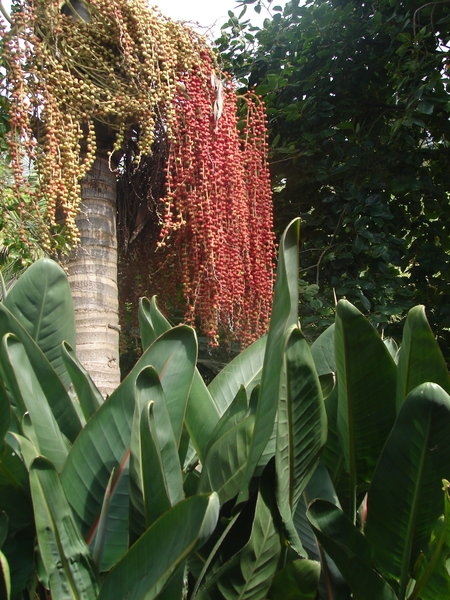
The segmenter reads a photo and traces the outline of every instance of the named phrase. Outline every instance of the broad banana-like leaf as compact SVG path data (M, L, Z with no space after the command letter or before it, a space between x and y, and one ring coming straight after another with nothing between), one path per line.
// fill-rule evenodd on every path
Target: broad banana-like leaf
M355 307L345 300L340 300L337 305L335 335L335 343L338 389L339 394L337 423L346 467L349 474L350 486L350 498L349 511L350 519L355 523L356 513L356 490L358 484L370 481L378 458L395 420L396 412L395 408L396 366L388 350L375 330L369 322Z
M309 558L316 560L320 560L320 552L316 540L306 516L306 512L307 508L312 501L318 498L325 499L334 504L340 508L340 504L329 474L323 463L320 461L304 491L294 514L294 523L303 545L308 554Z
M203 463L198 492L203 493L214 491L218 494L221 505L235 497L239 491L242 482L250 451L252 435L255 423L255 416L251 415L246 418L224 433L210 448Z
M152 296L151 300L145 297L141 298L139 302L138 315L142 347L144 352L155 340L157 338L172 327L168 320L164 316L159 309L157 303L156 296Z
M160 377L162 386L166 399L167 408L169 415L177 446L180 444L187 403L191 388L197 357L197 341L195 333L191 327L180 326L163 333L146 352L150 354L152 360L151 364L156 370Z
M311 346L311 352L317 372L319 376L327 375L336 372L335 347L335 324L330 326L315 340Z
M98 560L98 572L108 572L122 557L128 549L129 545L129 458L125 460L118 473L113 468L105 493L98 521L92 529L87 541L92 554L98 549L99 553Z
M28 333L4 305L0 303L0 339L3 339L6 334L12 334L20 340L24 347L27 355L55 417L62 432L71 442L75 440L81 429L81 423L76 410L65 387L42 351ZM13 398L17 389L10 380L10 373L3 358L0 358L0 375L3 379L8 390Z
M102 563L103 552L105 547L106 534L107 530L107 524L109 508L109 504L111 499L111 494L114 477L114 468L111 473L105 493L104 499L99 519L99 523L96 534L94 544L94 549L92 553L92 557L97 570L100 570L100 566Z
M92 380L89 374L77 358L74 351L68 342L63 342L62 347L62 355L64 363L78 398L82 411L86 421L94 414L103 403L104 399Z
M187 597L188 581L189 570L187 561L183 562L170 578L162 590L158 595L157 600L182 600Z
M396 406L398 411L404 399L411 390L422 383L431 382L438 384L448 393L450 393L450 381L447 366L438 344L426 318L424 305L411 308L408 314L403 331L402 342L398 357L398 369Z
M9 400L8 395L2 381L0 379L0 447L2 446L4 438L10 427L12 415L11 414L11 408Z
M312 560L295 560L278 572L267 595L267 600L315 600L319 583L320 573L320 563Z
M195 360L196 346L193 330L189 327L181 326L169 330L157 339L146 351L126 378L88 422L74 444L72 448L61 476L63 487L83 535L90 539L94 536L96 524L100 513L106 488L112 468L116 471L116 486L121 477L129 472L123 469L127 463L131 436L131 430L135 404L135 383L138 375L144 367L152 365L156 368L165 394L175 400L174 410L177 417L182 418L182 406L189 390L189 377L181 374L192 369L192 364Z
M39 551L47 574L52 597L56 600L70 599L77 600L96 600L98 592L98 583L92 558L88 549L76 525L69 505L63 491L58 475L53 466L48 460L42 457L38 457L33 462L30 469L30 485L32 494Z
M337 383L329 396L325 399L325 408L327 416L328 430L327 442L321 457L322 461L328 469L331 475L334 485L337 487L341 479L341 475L344 470L344 457L341 444L339 437L337 425L338 403L338 385Z
M327 421L320 383L309 347L298 326L294 326L287 335L286 347L284 352L286 357L287 395L280 395L278 406L276 460L276 495L278 507L284 523L291 520L300 497L307 483L316 469L321 451L327 440Z
M237 503L248 500L248 490L249 484L259 460L270 438L273 431L277 407L277 402L283 373L284 359L283 354L286 332L291 326L297 324L298 316L298 248L300 219L293 220L285 231L281 239L277 271L275 284L273 305L261 378L261 387L250 451L241 484Z
M385 338L383 341L388 350L392 357L395 363L397 364L398 360L398 354L399 348L396 342L393 338Z
M232 530L233 534L239 527L239 525L234 528L236 522L242 515L242 511L236 511L234 515L227 520L226 525L223 521L219 523L214 536L218 538L211 551L207 551L207 556L201 556L199 551L190 559L190 570L197 578L194 588L191 594L192 599L196 598L199 590L203 583L204 579L213 574L223 565L223 558L221 554L221 550L225 540ZM242 538L240 530L239 531L239 544ZM220 533L219 528L220 528L224 529ZM233 541L230 542L233 546Z
M190 438L200 460L204 459L206 446L212 432L220 417L220 411L208 390L197 368L195 368L194 374L185 417L185 422ZM150 301L146 298L142 299L139 305L139 318L141 337L144 351L158 337L171 328L170 323L159 310L155 295Z
M244 350L222 369L209 385L208 389L212 396L222 415L234 399L242 385L246 390L249 397L254 387L260 383L263 363L267 340L267 336L263 336Z
M195 600L214 600L219 597L228 600L259 600L265 598L270 587L277 568L281 553L281 545L280 536L274 523L273 514L277 512L272 490L262 482L258 495L250 538L246 545L228 561L213 575L206 581L205 585L201 587Z
M325 500L318 499L313 502L307 511L307 515L316 536L323 547L335 563L353 592L354 600L398 600L393 590L374 568L371 558L371 548L365 537L337 506Z
M213 431L217 424L220 418L220 412L200 374L196 367L194 374L192 385L189 396L185 418L185 424L191 440L200 461L204 460L206 453L206 448Z
M39 452L53 463L58 472L61 472L68 454L68 447L43 391L39 381L28 358L23 345L13 334L7 334L2 341L2 353L5 360L9 363L3 365L10 370L9 381L13 380L20 394L21 400L27 411L27 416L31 421L32 427Z
M172 575L189 556L208 539L215 529L219 514L219 503L216 493L210 496L202 495L194 496L180 502L160 517L132 547L105 579L101 588L98 600L109 600L116 598L131 600L152 600L157 597Z
M140 535L167 510L172 506L184 499L183 478L177 447L165 402L165 397L160 385L156 371L151 367L147 367L139 374L136 384L137 403L136 412L140 409L140 415L136 414L133 424L131 448L132 481L141 495L141 505L137 501L134 506L135 510L142 510L139 520L141 527L135 532ZM130 500L134 501L135 493L130 492Z
M338 497L327 469L320 461L315 471L303 493L294 515L294 523L309 558L321 562L320 597L342 600L350 600L351 592L335 564L322 548L314 534L306 515L307 508L311 502L318 498L326 500L341 509Z
M33 522L33 514L28 479L28 472L21 459L19 454L7 442L1 454L0 465L0 510L5 512L8 515L10 523L10 531L15 532L26 527Z
M372 547L374 559L378 568L385 576L399 581L398 600L404 600L412 566L420 554L427 546L438 517L442 514L442 479L450 479L450 396L437 384L427 383L414 388L407 396L403 403L394 426L380 457L369 490L367 517L365 533Z
M215 428L207 445L206 452L207 453L212 445L223 435L230 429L241 421L250 414L247 398L247 394L243 385L234 399L228 407Z
M450 554L450 507L449 482L444 479L444 512L443 516L439 517L437 524L432 533L429 546L427 551L420 555L414 569L413 577L416 583L408 600L417 600L419 597L422 600L434 600L437 598L450 598L450 575L447 568L447 561Z
M30 266L18 280L6 297L3 304L15 317L41 349L67 390L70 384L61 355L61 343L65 340L74 347L76 342L75 320L73 303L67 276L61 267L54 261L45 258L37 261ZM17 332L10 330L20 338Z

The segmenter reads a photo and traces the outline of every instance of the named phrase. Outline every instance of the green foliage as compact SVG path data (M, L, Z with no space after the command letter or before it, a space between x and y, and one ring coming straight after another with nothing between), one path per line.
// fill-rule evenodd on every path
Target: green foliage
M228 600L297 600L360 599L413 600L446 597L450 583L445 561L449 551L450 403L448 374L422 308L413 309L407 318L405 341L397 355L359 311L346 300L338 303L336 321L310 348L297 322L299 221L293 221L282 237L271 325L268 336L243 351L206 387L196 367L197 343L194 329L183 325L172 327L159 311L155 301L142 300L139 313L143 350L141 358L116 390L104 401L74 352L73 310L66 276L51 260L38 261L25 273L0 308L1 341L0 362L0 589L3 598L21 600L49 592L53 600L95 599Z
M450 5L446 2L424 2L417 0L358 2L354 0L291 0L282 9L274 5L262 28L252 27L249 11L239 16L232 14L217 43L225 64L245 87L256 86L268 108L275 220L281 230L294 215L302 215L302 321L315 337L328 322L334 305L333 296L344 297L369 316L372 323L392 336L400 332L400 322L414 302L426 304L431 324L438 334L446 360L450 362L449 305L450 251L449 241L450 95L447 45L450 38ZM245 8L262 8L259 0L241 0Z

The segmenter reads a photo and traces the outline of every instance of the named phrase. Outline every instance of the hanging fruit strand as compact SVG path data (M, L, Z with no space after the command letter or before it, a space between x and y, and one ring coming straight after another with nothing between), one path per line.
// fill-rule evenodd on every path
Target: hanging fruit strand
M159 282L163 294L175 305L180 297L184 298L186 322L199 324L214 346L221 335L247 344L267 330L273 283L274 249L264 106L253 93L239 100L230 77L218 73L214 54L201 36L146 6L145 0L88 0L77 13L73 4L61 5L60 0L34 0L13 7L13 26L5 44L5 56L10 66L11 127L9 142L18 198L28 184L22 165L25 155L32 159L38 182L31 196L39 222L43 248L54 256L70 250L81 240L76 224L80 200L80 184L98 155L108 155L111 168L117 168L117 179L133 181L130 173L161 164L149 159L154 153L167 155L166 192L158 210L161 228L157 254L160 266L150 274L149 290L155 292ZM152 210L162 195L148 190L146 199L136 200ZM247 115L241 135L238 129L239 102L245 102ZM141 294L146 287L141 276L134 286ZM133 214L136 221L138 211L120 209L119 214ZM126 237L126 248L142 228ZM154 253L147 248L141 256L150 257ZM143 243L155 244L154 234ZM141 177L140 181L150 181L151 177Z
M220 329L228 339L238 339L246 345L264 333L268 325L273 282L274 246L270 185L267 161L267 148L265 112L261 99L250 94L244 98L247 108L246 122L241 140L237 126L238 100L231 80L228 76L223 84L214 74L214 64L204 56L202 69L194 69L183 78L178 87L179 91L175 99L175 122L170 126L174 136L169 148L167 175L167 195L163 200L165 208L159 246L169 245L179 254L181 263L181 283L187 307L185 318L189 323L198 315L201 328L208 336L212 345L217 344ZM205 63L211 71L205 74Z

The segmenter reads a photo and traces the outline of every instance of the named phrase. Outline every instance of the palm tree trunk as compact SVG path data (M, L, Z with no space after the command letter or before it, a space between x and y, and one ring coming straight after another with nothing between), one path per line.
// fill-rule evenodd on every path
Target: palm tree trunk
M104 396L112 393L120 383L119 356L119 330L117 274L116 196L116 175L110 171L108 157L97 155L91 170L81 183L81 203L77 223L81 237L81 242L71 254L68 265L68 276L74 302L77 337L77 357L90 374L95 383Z

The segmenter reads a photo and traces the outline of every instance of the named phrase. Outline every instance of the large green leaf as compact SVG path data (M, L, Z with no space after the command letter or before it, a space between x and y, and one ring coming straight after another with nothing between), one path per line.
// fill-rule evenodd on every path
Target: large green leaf
M322 590L324 596L339 600L349 600L351 591L346 585L341 574L335 564L323 549L314 534L306 515L309 504L314 500L318 498L328 501L340 508L340 503L329 474L323 463L319 463L307 485L297 506L294 516L294 524L297 530L303 546L307 552L309 558L321 562L322 575L320 585L322 598Z
M141 298L139 302L138 316L143 352L155 341L155 339L171 328L171 325L161 312L157 305L156 296L153 296L150 301L145 297Z
M146 351L127 377L93 416L82 431L73 446L61 476L64 489L84 536L93 536L96 522L100 513L106 488L112 468L116 471L116 485L120 484L118 480L128 472L123 470L128 456L135 403L135 384L138 375L144 367L152 365L156 368L166 397L171 397L175 416L182 418L183 405L189 391L189 378L186 373L192 370L192 363L195 359L196 346L194 333L190 327L181 326L169 330L157 339ZM185 373L178 380L177 374Z
M350 477L350 498L349 514L354 523L356 513L356 489L358 484L370 481L377 460L395 420L396 366L388 350L375 330L369 322L355 307L345 300L340 300L337 306L335 334L335 343L338 389L338 409L337 424L343 450L346 468Z
M62 356L68 373L78 398L85 419L88 420L98 409L103 404L104 399L92 380L89 374L77 358L73 349L67 342L63 342L62 347Z
M220 411L208 390L197 368L195 369L185 417L186 427L193 445L200 459L203 460L205 453L205 449L211 434L220 417ZM155 295L150 301L146 298L142 298L139 305L139 318L141 337L144 351L158 337L171 328L170 324L158 308Z
M277 573L267 596L268 600L314 600L316 597L320 574L320 563L310 560L295 560Z
M133 425L131 452L131 464L135 467L131 470L139 469L139 483L144 511L143 517L144 530L159 518L169 508L184 499L183 478L176 442L172 430L164 396L156 373L152 367L146 367L139 375L136 383L137 403L136 410L141 410L139 419L136 414ZM135 427L137 440L135 441Z
M54 600L97 600L98 584L91 555L76 525L70 508L62 488L58 475L50 462L42 457L38 457L33 462L30 469L30 484L33 501L36 527L39 550L48 578L51 593Z
M27 422L31 418L32 431L35 443L41 454L50 460L58 471L61 472L68 454L68 445L63 436L42 389L39 381L29 361L23 345L14 335L8 334L2 339L2 354L5 369L9 364L10 372L9 382L13 379L20 395L21 403L26 409Z
M236 425L253 412L249 410L247 395L245 388L242 385L233 401L230 404L220 419L213 431L205 451L208 452L212 445L223 435L230 429Z
M151 364L159 375L166 400L169 415L177 446L180 444L188 399L192 385L197 357L197 341L195 333L191 327L181 326L167 331L158 338L146 352L151 358Z
M65 369L61 354L61 343L65 340L74 347L76 342L74 309L69 285L66 274L57 263L49 259L40 259L30 266L20 278L9 292L4 301L4 305L14 316L26 330L41 349L65 386L69 387L70 381Z
M27 355L60 428L64 434L71 442L75 440L81 429L81 424L76 410L64 386L44 354L27 332L4 305L0 303L0 340L8 333L14 334L24 346ZM0 359L0 374L4 381L9 392L13 395L14 391L10 386L8 375L4 361Z
M98 571L103 572L109 571L127 551L129 546L129 461L126 457L117 474L114 469L110 476L110 483L106 489L97 525L92 529L87 541L93 555L99 545L101 550L99 557Z
M219 516L219 503L217 495L208 496L204 495L194 496L179 503L161 516L132 547L106 578L101 589L97 600L109 600L116 598L131 600L154 600L172 575L186 559L191 554L208 539L214 530Z
M243 548L221 567L199 590L196 600L213 600L220 598L227 600L259 600L266 597L276 571L281 552L281 545L280 536L273 519L273 514L276 510L274 499L270 497L274 490L269 490L268 486L262 485L258 494L250 538Z
M281 239L271 319L269 329L261 379L261 386L251 447L238 498L238 503L248 500L248 487L259 460L270 438L273 431L277 407L277 402L283 374L285 336L288 329L293 325L297 324L298 316L298 249L300 220L293 220L285 231Z
M372 546L377 566L382 573L399 581L399 600L403 600L411 568L421 552L427 547L432 532L438 518L442 513L442 478L450 479L450 396L436 384L427 383L413 389L404 400L395 424L381 455L370 486L368 501L368 509L365 533Z
M229 429L212 445L207 454L203 466L198 489L199 493L214 491L218 493L221 505L236 496L239 491L244 475L248 460L255 421L254 415L250 415Z
M327 416L328 430L327 442L321 457L322 462L326 465L330 473L335 486L338 487L342 479L341 476L344 471L344 458L342 448L339 438L337 425L338 403L339 399L338 394L338 384L336 383L335 387L325 400L325 408Z
M319 376L325 375L336 372L335 349L335 343L334 339L335 335L335 323L329 327L315 340L311 346L311 351L317 372Z
M365 537L344 514L340 508L325 500L318 499L311 504L308 510L307 515L316 536L321 544L337 566L352 590L355 600L398 600L392 589L374 569L371 558L371 548Z
M194 374L186 411L185 420L186 429L188 430L190 438L200 460L203 461L206 453L206 449L212 433L220 418L220 412L200 374L196 367Z
M423 600L434 600L437 598L446 598L450 597L450 575L447 568L447 562L450 551L450 505L449 482L444 479L444 514L439 519L432 533L429 546L426 552L422 553L415 565L413 575L416 583L408 600L415 600L420 597Z
M439 346L426 318L424 306L416 306L409 311L403 331L403 337L398 359L397 396L396 400L398 411L404 399L411 390L422 383L433 382L441 386L446 392L450 394L450 381L447 366L440 350Z
M239 354L229 363L224 367L208 386L209 391L214 399L215 403L218 406L221 416L236 396L241 386L244 386L250 396L252 390L260 381L265 351L266 347L267 337L264 336L252 344Z
M319 459L320 452L327 440L327 422L320 383L309 347L300 329L295 325L288 335L285 349L287 382L287 394L280 395L278 406L276 460L277 486L276 490L277 502L283 520L287 522L291 520L300 497L308 481L316 469Z

